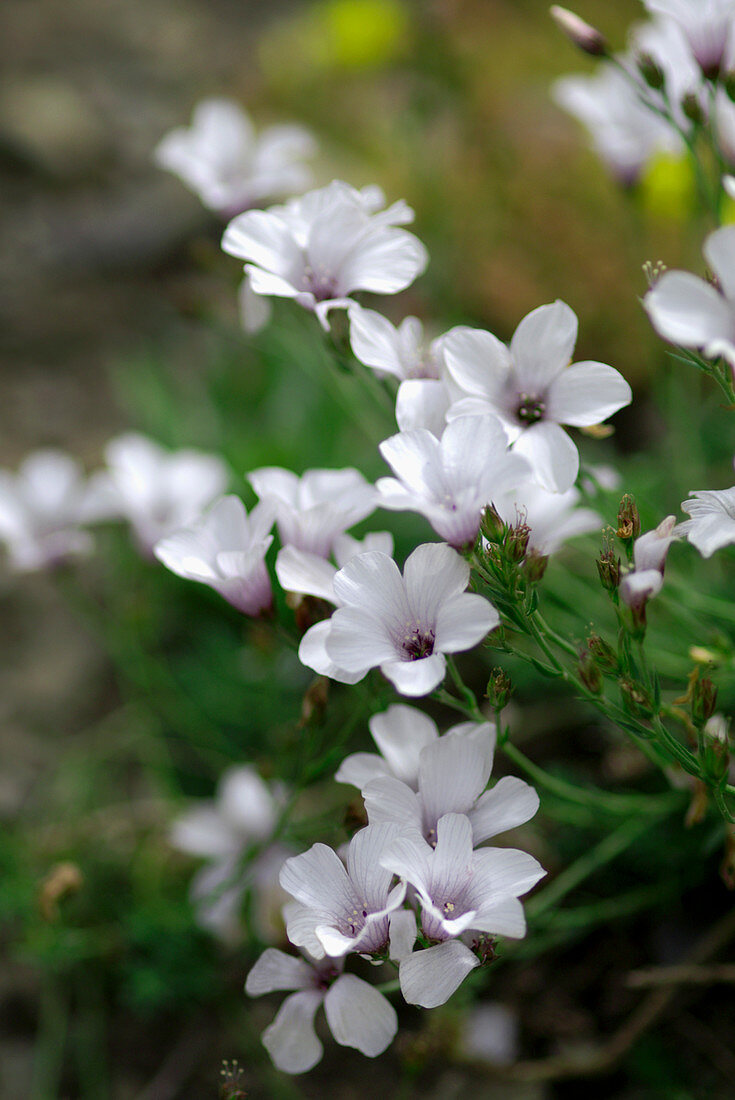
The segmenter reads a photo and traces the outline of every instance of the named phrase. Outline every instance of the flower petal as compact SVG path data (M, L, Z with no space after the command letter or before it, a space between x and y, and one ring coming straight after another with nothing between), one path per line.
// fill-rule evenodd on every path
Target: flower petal
M414 788L418 780L419 757L422 749L438 739L438 730L433 720L417 708L401 704L394 704L384 712L374 715L368 722L371 734L390 771L395 777Z
M434 653L430 656L411 661L384 661L380 666L381 672L392 682L399 693L409 697L418 697L426 695L432 691L442 682L446 671L446 660L443 654Z
M710 267L717 277L725 297L731 301L735 300L735 226L727 225L715 231L708 236L703 247L703 253Z
M547 393L546 406L546 416L558 423L584 427L600 423L631 401L632 395L631 388L620 373L613 368L601 363L589 361L575 364L560 373L552 382Z
M434 1008L445 1003L459 987L469 972L479 965L479 960L468 947L458 940L451 940L444 943L414 953L400 962L399 975L401 991L407 1003L426 1008Z
M569 364L576 343L578 323L576 315L567 304L558 299L553 303L540 306L527 315L519 324L512 339L510 347L513 363L513 371L519 390L534 394L544 392L553 378Z
M374 1057L380 1054L389 1046L397 1031L397 1016L391 1004L376 988L352 974L342 974L327 992L324 1003L327 1022L336 1041L341 1045L355 1048L368 1057Z
M313 1022L316 1011L322 1001L322 994L314 989L293 994L285 1000L271 1025L263 1032L262 1041L277 1068L287 1073L296 1074L306 1072L319 1062L323 1053L323 1047L316 1035Z
M666 340L687 347L702 347L710 341L718 339L732 340L735 335L735 323L731 307L717 290L702 279L688 272L672 271L664 274L642 302L656 331Z
M458 326L449 331L442 340L442 350L449 375L464 393L493 400L503 389L508 379L511 365L511 356L507 347L496 337L487 331Z
M419 773L419 786L426 822L434 824L446 813L467 813L488 782L493 754L480 741L467 737L445 736L428 746L421 754Z
M559 425L551 421L540 421L521 433L514 445L514 450L527 458L532 466L534 477L543 488L551 492L563 492L570 488L576 479L579 468L579 454L573 441Z
M471 648L480 643L486 635L500 624L500 617L497 611L485 597L475 594L462 594L446 602L440 609L436 620L435 637L436 647L445 652L453 653Z
M257 996L279 990L291 990L304 989L311 983L312 969L303 959L294 957L274 948L268 948L260 957L248 974L245 986L246 993L251 996Z
M475 846L492 837L508 829L514 828L530 820L538 810L539 800L537 792L529 785L516 777L506 776L500 779L491 790L482 795L475 806L468 813L473 828L473 842Z

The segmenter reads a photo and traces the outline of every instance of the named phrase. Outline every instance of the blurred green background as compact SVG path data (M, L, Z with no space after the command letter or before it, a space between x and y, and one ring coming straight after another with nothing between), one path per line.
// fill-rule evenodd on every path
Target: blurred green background
M489 328L506 340L529 309L560 296L581 318L577 357L611 362L632 382L635 406L617 418L613 440L582 443L585 461L616 461L643 502L644 526L653 526L694 487L729 484L732 436L716 395L669 361L640 309L645 259L698 270L704 234L682 166L656 162L634 193L623 194L588 149L585 136L551 101L548 88L556 76L593 67L562 38L538 0L326 0L320 3L178 0L5 0L0 95L0 174L3 184L0 322L3 334L0 461L13 466L34 446L61 445L94 466L109 435L136 426L171 446L195 445L222 452L233 468L233 490L245 493L242 472L259 465L358 465L370 478L383 471L374 443L393 429L383 410L362 393L359 432L344 410L355 403L351 379L333 368L312 320L279 305L273 327L253 341L239 331L234 300L240 266L218 249L221 227L177 181L152 167L150 152L167 128L187 122L196 101L211 94L233 96L261 123L295 119L313 127L322 145L317 181L381 182L389 199L407 198L432 259L427 275L386 309L395 319L414 312L441 330L460 322ZM102 532L97 557L61 578L2 576L0 846L0 1098L194 1100L216 1095L221 1058L240 1058L249 1096L353 1098L380 1089L390 1096L536 1098L598 1096L726 1097L735 1073L732 1008L715 989L640 1042L621 1069L597 1082L502 1084L450 1063L463 1007L423 1017L408 1011L395 1048L375 1065L331 1044L321 1068L293 1083L272 1070L258 1039L276 1003L246 1003L241 988L257 944L225 950L197 929L186 895L195 864L168 847L167 827L193 796L210 796L223 768L249 759L267 776L301 784L328 750L327 776L347 746L365 745L365 717L391 697L378 679L353 694L335 691L326 718L304 719L300 708L311 676L266 628L247 626L215 596L138 560L121 531ZM628 969L670 957L731 901L717 875L724 830L710 820L687 832L676 818L651 833L576 898L587 905L645 888L642 917L581 921L572 932L547 920L482 990L520 1013L523 1050L527 1057L603 1039L638 1003L621 978ZM517 723L533 757L604 784L656 786L632 751L564 697L547 691L518 668ZM687 577L702 564L681 552L670 601L650 616L672 685L686 679L690 641L719 648L731 681L732 648L706 603L687 602ZM549 572L549 590L577 639L592 621L610 628L603 594L589 586L597 540L589 538ZM606 819L565 822L556 813L529 827L523 840L553 872L560 870L615 825ZM340 841L345 792L326 782L299 807L291 839ZM639 3L589 1L582 12L620 46ZM380 516L371 525L392 527L403 553L429 530L409 517ZM48 891L60 864L71 864L72 889L49 909ZM727 558L708 572L714 594L732 591ZM615 494L603 501L608 522L617 514Z

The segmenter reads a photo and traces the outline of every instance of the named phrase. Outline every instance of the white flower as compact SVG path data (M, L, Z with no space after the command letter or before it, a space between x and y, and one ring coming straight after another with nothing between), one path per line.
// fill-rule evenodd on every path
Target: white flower
M283 1002L274 1022L263 1032L262 1041L277 1068L292 1074L307 1072L322 1058L323 1047L316 1035L313 1022L317 1009L323 1004L328 1025L336 1041L341 1045L355 1048L368 1057L376 1057L388 1047L397 1030L397 1017L394 1009L381 993L366 982L352 974L342 974L343 960L326 958L320 961L299 959L272 948L265 951L248 975L245 988L251 997L279 990L297 990Z
M200 870L192 881L190 893L201 925L227 942L236 942L242 932L240 911L243 895L248 886L254 886L261 933L272 930L273 922L268 910L273 908L273 895L281 865L290 852L279 845L269 845L254 859L245 871L239 867L240 860L250 844L267 842L275 827L283 793L276 789L273 793L252 768L238 765L222 774L214 800L204 801L177 819L171 827L170 841L177 849L208 860L210 864ZM283 897L281 892L277 902L282 905Z
M520 1030L518 1013L500 1002L482 1002L471 1008L463 1021L460 1034L460 1047L464 1056L491 1066L510 1066L517 1060L520 1048Z
M275 467L265 467L252 472L246 477L260 500L272 502L276 510L278 532L283 546L289 545L327 559L333 549L336 538L348 528L366 518L376 508L376 491L356 469L348 468L339 470L321 469L309 470L301 477L286 469Z
M416 791L418 784L420 755L422 750L439 739L439 733L435 722L417 708L403 704L394 704L384 712L373 715L367 724L380 754L358 752L344 759L334 778L339 782L348 783L362 790L370 780L383 776L390 776L401 781ZM491 727L489 723L464 722L454 726L447 731L445 736L470 736Z
M249 211L236 217L226 229L222 243L224 251L246 261L245 271L255 294L292 298L307 309L314 310L323 326L328 327L327 314L331 308L351 305L350 293L360 290L389 294L405 289L425 268L427 261L426 249L411 233L390 223L402 213L369 214L360 194L338 180L329 187L302 197L298 205L264 211Z
M438 821L435 849L417 833L407 832L394 840L381 858L383 865L414 887L421 911L421 929L425 938L439 942L435 946L401 957L399 969L401 990L407 1002L429 1008L444 1003L458 987L468 972L480 963L477 956L456 937L470 930L519 938L525 935L525 918L519 896L531 889L545 873L534 858L518 850L498 848L473 849L471 823L464 814L448 813Z
M481 596L465 593L469 578L469 566L446 544L425 544L417 548L406 561L403 577L392 558L377 551L355 556L334 578L334 591L341 603L329 621L324 642L327 655L339 669L345 670L352 678L349 683L358 680L377 665L402 695L421 696L431 691L443 680L446 664L445 654L471 648L500 623L496 609ZM304 637L304 643L313 631L325 625L319 623ZM303 642L300 654L304 661Z
M681 139L670 125L641 101L634 82L612 65L602 64L593 75L565 76L553 84L553 96L558 105L578 119L589 132L595 151L615 176L623 183L630 184L636 181L645 165L657 151L677 153L683 149Z
M478 845L500 833L523 824L532 818L538 810L539 798L534 789L516 777L504 776L489 790L485 791L491 772L496 736L494 726L476 723L473 731L450 732L420 750L416 791L397 778L387 775L368 780L361 790L370 823L392 822L413 828L431 844L436 842L438 821L447 813L465 814L471 824L473 845Z
M416 511L425 516L440 537L457 549L475 543L483 509L494 500L496 494L505 493L530 475L530 467L523 458L509 451L507 436L499 420L491 416L462 416L452 421L444 430L440 441L427 429L398 433L379 445L381 454L397 477L379 479L375 486L380 494L380 506L386 509Z
M603 523L602 517L591 509L578 506L582 494L575 486L562 493L552 493L531 482L525 482L518 489L493 498L493 505L503 521L510 526L521 522L531 528L527 547L543 555L550 555L556 552L567 539L584 533L601 530Z
M444 337L443 350L448 372L463 396L450 407L448 420L467 415L497 414L509 433L516 453L523 454L531 463L535 479L547 490L561 492L571 487L579 470L579 456L575 445L560 424L582 427L598 424L631 401L631 388L616 369L593 360L568 365L576 342L577 318L568 305L559 300L534 310L519 323L509 348L489 332L461 327L452 330Z
M22 462L16 475L7 470L0 470L0 542L5 544L10 566L16 571L33 571L57 564L71 557L90 553L93 547L92 535L79 529L80 524L99 518L101 514L96 507L95 495L80 466L75 460L63 452L49 449L34 452Z
M272 594L270 579L265 563L265 555L272 541L270 531L275 519L275 509L268 503L259 503L248 516L243 502L237 496L225 496L215 503L200 520L158 542L154 548L155 556L168 568L179 576L206 584L216 590L233 606L246 615L256 616L272 607Z
M665 560L671 543L678 537L679 532L675 531L676 518L672 515L665 518L655 529L640 536L634 543L634 568L623 577L620 586L620 598L634 610L641 611L649 598L658 594L663 586Z
M733 33L735 29L735 6L732 0L643 0L648 11L671 19L679 25L702 72L709 77L716 78L720 72L731 60L734 46Z
M93 479L97 508L106 510L108 517L124 517L131 525L143 553L151 554L154 546L159 540L199 518L205 508L225 491L229 477L225 463L217 456L191 449L184 449L172 452L165 450L153 441L138 433L126 433L110 441L105 450L107 469L98 473Z
M680 506L691 518L676 526L676 533L685 536L700 552L705 557L709 557L717 550L726 545L735 543L735 487L724 490L707 490L691 491L693 495Z
M446 423L446 415L451 404L451 398L449 390L444 379L407 379L399 385L396 401L396 421L401 432L422 429L427 429L439 439L443 431Z
M303 162L316 153L316 141L306 129L295 125L277 125L266 128L257 136L249 116L234 102L224 99L206 99L195 107L190 128L179 127L165 135L154 151L154 159L159 166L173 172L198 195L204 205L226 216L231 216L264 201L299 192L309 185L313 175Z
M706 260L718 279L718 288L691 273L680 271L666 271L644 298L643 304L656 331L666 340L685 347L702 349L706 358L724 357L735 370L735 226L729 225L715 231L706 239L703 249Z
M359 361L383 374L389 374L401 380L422 378L439 379L441 370L441 337L425 344L423 326L419 318L408 316L396 327L380 313L354 304L349 307L350 340L353 353Z
M405 900L405 883L391 889L392 873L380 865L379 860L387 844L398 834L398 826L389 823L370 825L355 834L349 844L346 855L346 867L334 850L319 842L306 852L287 860L280 872L280 885L300 903L287 917L287 934L293 944L306 948L316 959L327 955L337 958L353 951L368 955L386 950L389 942L389 917Z

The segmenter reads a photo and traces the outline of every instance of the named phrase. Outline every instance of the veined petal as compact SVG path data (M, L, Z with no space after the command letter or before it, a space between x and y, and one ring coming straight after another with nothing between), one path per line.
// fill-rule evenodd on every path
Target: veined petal
M248 974L244 990L251 996L257 996L278 990L294 990L308 988L313 974L311 968L303 959L294 957L274 948L268 948L260 957Z
M370 781L362 791L369 822L374 823L390 822L400 825L412 825L421 832L422 824L421 806L415 792L406 784L391 776L383 776Z
M512 339L510 347L513 363L513 371L519 390L534 394L544 392L553 378L569 364L576 343L578 322L575 314L567 304L558 299L553 303L541 306L529 313L519 324Z
M515 938L523 938L526 933L526 921L522 903L514 896L506 896L495 899L476 913L472 927L478 931Z
M335 611L330 622L331 628L324 641L327 656L340 668L350 673L366 672L370 668L395 659L397 650L387 626L373 615L359 607L342 607Z
M379 859L389 842L396 838L398 826L391 823L372 824L358 831L351 840L347 855L347 871L361 901L365 902L369 910L376 912L386 907L392 873L380 865ZM393 909L401 903L393 898Z
M420 697L428 694L442 682L446 671L446 660L443 654L434 653L430 656L411 661L392 660L382 662L380 666L381 672L392 682L399 693L409 697Z
M487 331L458 326L447 333L441 343L447 369L452 379L464 393L488 399L492 404L504 387L510 374L511 358L509 350L497 337Z
M316 843L306 852L286 860L281 869L279 879L282 887L303 905L338 918L353 907L354 892L344 865L335 851L323 843Z
M688 272L673 271L664 273L642 302L656 331L666 340L687 347L700 347L716 339L732 340L735 335L735 321L731 307L718 291L702 279Z
M479 643L491 631L500 625L500 617L497 611L489 601L480 595L463 593L446 602L440 609L436 621L436 646L444 652L457 652L471 648Z
M408 604L417 622L430 627L437 621L437 617L443 604L465 590L469 580L469 566L454 549L443 543L429 543L418 546L407 559L404 568L404 578Z
M316 989L293 994L285 1000L271 1025L263 1032L262 1041L277 1068L288 1073L295 1074L307 1072L322 1058L323 1047L316 1035L313 1022L316 1011L322 1001L323 995Z
M631 388L620 373L612 367L599 363L590 361L575 364L560 373L552 382L547 392L546 405L546 415L552 420L573 426L590 426L601 422L624 406L630 403L632 396Z
M469 819L463 814L450 812L443 815L436 825L437 839L432 862L432 882L435 889L440 884L443 892L450 896L463 890L472 873L473 863L472 831Z
M341 1045L355 1048L368 1057L374 1057L380 1054L389 1046L397 1030L397 1016L392 1006L380 992L366 982L352 974L342 974L327 991L324 1003L327 1022L336 1041Z
M531 819L539 808L539 797L535 790L517 777L505 776L500 779L491 790L482 795L475 806L467 812L472 825L474 846L480 845L484 841L506 830L517 827Z
M356 683L365 675L367 668L359 669L354 672L349 672L343 669L333 661L327 652L326 643L331 631L331 619L317 623L309 629L303 637L299 646L298 655L302 664L316 672L320 675L328 677L342 683Z
M379 618L387 624L405 620L409 610L403 581L396 563L388 556L376 551L370 551L352 558L335 576L334 586L337 599L343 604L358 607Z
M425 748L421 755L419 771L419 786L426 822L434 824L446 813L467 813L487 784L493 759L488 746L473 738L445 736Z
M283 590L321 598L331 603L335 603L334 586L333 581L337 570L331 563L319 556L289 545L281 549L277 556L275 568L278 580Z
M414 953L400 962L399 974L401 991L407 1003L427 1008L433 1008L445 1003L459 987L469 972L479 965L479 960L468 947L458 940L451 940L444 943Z
M570 488L576 479L579 468L579 454L573 441L559 425L551 421L540 421L521 433L514 445L514 450L527 458L532 466L534 477L543 488L551 492L563 492Z
M411 954L417 937L416 915L413 910L399 909L392 913L389 922L389 941L390 945L389 954L390 960L399 961Z
M386 762L380 755L373 753L356 753L350 755L343 760L335 775L335 781L352 785L361 791L371 780L391 774Z
M520 896L532 888L546 873L536 859L527 853L516 849L502 848L481 848L474 853L472 881L467 896L467 903L472 905L479 911L484 911L492 900L501 894Z
M417 708L401 704L393 704L387 711L374 715L369 722L370 733L391 772L397 778L415 789L418 777L419 757L422 749L438 739L438 731L434 721Z

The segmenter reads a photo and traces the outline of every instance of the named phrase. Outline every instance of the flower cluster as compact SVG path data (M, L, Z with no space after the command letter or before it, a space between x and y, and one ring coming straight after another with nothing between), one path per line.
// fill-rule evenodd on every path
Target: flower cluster
M304 953L303 961L269 948L249 974L245 990L252 995L283 989L299 991L288 997L262 1038L276 1065L290 1073L304 1072L317 1062L322 1052L313 1027L314 1012L323 1002L329 1027L337 1041L375 1057L388 1046L397 1029L396 1013L381 993L358 976L343 973L344 959L351 954L397 966L401 991L407 1003L429 1008L445 1003L469 972L491 957L490 942L493 936L523 937L526 926L520 899L545 873L533 856L514 849L483 846L485 841L532 818L538 807L537 793L521 780L506 776L487 790L495 745L495 729L489 723L465 722L440 736L434 722L415 708L397 705L371 719L370 729L380 753L348 756L335 778L361 787L369 824L354 835L343 856L320 842L306 852L285 861L280 874L281 885L295 900L284 908L289 940Z

